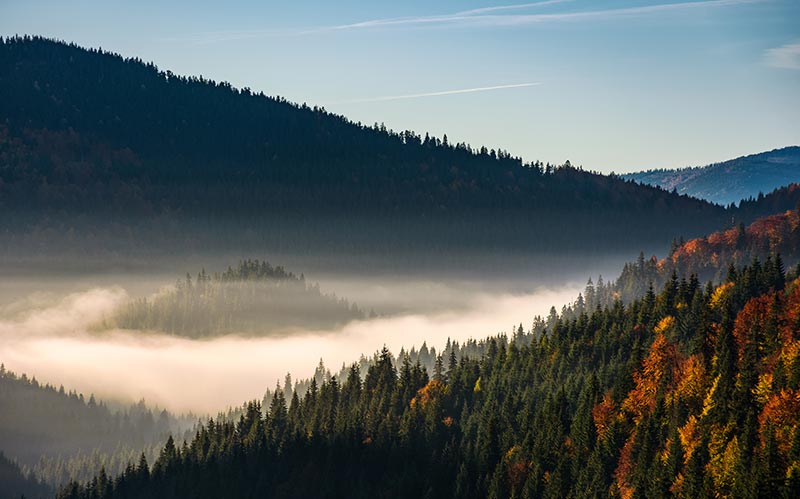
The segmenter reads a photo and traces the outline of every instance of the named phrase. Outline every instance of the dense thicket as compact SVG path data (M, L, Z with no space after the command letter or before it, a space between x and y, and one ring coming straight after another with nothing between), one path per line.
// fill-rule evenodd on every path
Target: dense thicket
M350 304L346 299L322 293L318 284L308 284L303 276L297 276L280 266L274 267L265 261L243 260L234 268L229 267L225 272L208 275L203 268L194 279L188 274L175 285L150 299L144 298L133 301L120 309L103 325L131 329L150 329L196 338L228 334L276 335L289 333L292 329L336 327L350 321L366 317L355 304Z
M406 358L396 367L385 349L362 379L355 364L343 381L334 377L287 401L278 389L266 409L251 402L237 422L209 422L186 444L169 440L152 467L140 462L118 478L101 476L84 486L74 484L63 490L60 497L475 497L796 497L800 488L800 279L753 265L733 270L721 286L701 286L696 279L678 279L634 302L587 311L507 340L491 338L481 358L439 359L433 373Z
M610 176L598 175L567 165L557 168L539 163L528 164L504 152L459 144L406 131L396 133L379 126L363 126L322 110L196 77L181 77L140 61L40 38L5 38L0 45L0 85L5 97L0 103L0 202L7 214L2 223L18 232L65 237L72 230L95 237L113 228L118 240L127 237L122 249L144 243L145 235L164 244L240 244L243 240L312 250L339 245L351 252L358 249L402 251L424 245L427 251L490 247L511 251L605 251L650 246L680 234L695 236L736 218L746 222L749 215Z

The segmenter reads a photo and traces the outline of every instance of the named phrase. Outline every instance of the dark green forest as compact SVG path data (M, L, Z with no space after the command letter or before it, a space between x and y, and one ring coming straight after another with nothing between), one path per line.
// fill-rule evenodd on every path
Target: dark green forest
M633 248L655 250L678 233L691 238L732 222L748 223L761 214L756 206L729 210L668 191L582 170L572 165L522 161L506 152L405 131L389 131L383 126L354 123L324 110L197 77L179 76L136 59L38 37L7 37L0 42L0 87L6 97L0 103L0 206L8 215L0 221L8 236L0 247L3 252L47 252L46 240L58 239L62 254L73 249L102 253L156 252L165 248L246 250L265 247L301 254L391 254L406 267L432 258L443 264L473 253L483 255L538 252L600 254ZM778 211L795 207L792 201Z
M318 385L314 379L302 398L295 391L289 400L277 389L267 407L252 401L236 422L208 422L186 443L169 438L155 463L134 462L116 479L103 473L85 485L73 484L62 490L59 497L624 497L795 497L800 491L800 347L800 282L794 269L787 275L773 257L770 266L758 263L732 269L724 283L703 285L693 276L670 280L657 294L651 291L629 305L620 303L561 316L549 327L543 324L514 336L488 338L481 357L438 357L432 373L406 356L396 365L385 348L363 378L355 364L342 380L335 377Z

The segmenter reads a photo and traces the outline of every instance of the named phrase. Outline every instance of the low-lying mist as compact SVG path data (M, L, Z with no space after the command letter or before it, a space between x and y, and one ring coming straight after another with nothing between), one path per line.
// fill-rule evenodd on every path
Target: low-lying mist
M375 304L393 301L395 306L390 315L356 321L335 329L303 330L283 338L251 338L232 335L208 340L193 340L152 332L114 330L98 332L93 326L129 300L129 293L121 287L98 287L61 296L37 293L0 307L0 359L9 369L35 377L39 380L110 400L133 401L143 398L148 402L178 412L213 413L260 396L290 371L295 379L309 377L321 358L333 370L357 360L361 354L370 355L384 345L394 352L423 344L441 349L448 338L459 341L505 332L521 323L528 328L534 316L547 314L551 306L559 308L576 297L583 285L577 283L520 292L485 291L476 286L424 282L391 284L360 283L351 279L346 288L365 299L373 297Z

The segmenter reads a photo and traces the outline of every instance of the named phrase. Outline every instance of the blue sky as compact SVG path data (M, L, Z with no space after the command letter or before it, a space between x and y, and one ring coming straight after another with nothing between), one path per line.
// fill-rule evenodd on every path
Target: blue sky
M543 0L529 3L489 0L377 2L373 0L191 1L0 0L0 34L40 34L154 61L160 67L181 74L200 75L318 106L366 123L384 122L388 128L447 134L451 141L502 148L527 159L571 163L606 172L704 164L800 142L800 3L796 0Z

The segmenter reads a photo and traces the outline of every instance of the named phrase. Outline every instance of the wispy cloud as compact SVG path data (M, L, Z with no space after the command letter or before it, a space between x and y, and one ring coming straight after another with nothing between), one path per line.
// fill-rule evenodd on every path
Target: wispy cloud
M777 68L790 69L800 69L800 43L796 43L792 44L788 44L766 50L764 54L764 62L769 66Z
M450 14L377 19L363 21L355 23L331 26L308 30L307 32L329 31L351 29L367 28L385 26L440 24L446 24L470 21L484 17L488 14L495 16L497 12L519 10L529 10L556 4L566 3L573 0L545 0L538 2L477 8Z
M565 3L573 1L574 0L546 0L542 1L530 3L497 6L492 6L467 10L454 14L457 15L472 15L483 14L491 12L518 10L537 8L549 5Z
M570 2L573 0L545 0L541 2L522 3L511 5L498 5L490 7L484 7L456 12L452 14L445 14L430 16L420 16L398 17L383 19L375 19L349 24L319 28L319 30L335 30L357 28L368 28L378 26L396 26L406 24L443 24L457 22L462 22L482 17L488 14L496 15L497 12L517 10L529 10L556 4Z
M771 0L701 0L666 3L609 9L538 13L521 13L512 11L529 11L555 5L568 3L573 0L543 0L538 2L483 7L447 14L373 19L351 23L294 30L287 29L237 30L197 33L182 39L198 44L203 44L245 39L280 36L292 36L359 30L404 27L410 28L417 27L443 28L448 27L506 27L559 22L622 18L652 15L671 12L689 11L766 2ZM176 41L180 39L172 38L168 41Z
M604 18L613 18L639 16L669 12L731 6L763 2L768 0L702 0L609 9L576 11L553 13L521 14L497 14L503 10L518 10L537 7L557 3L564 3L560 0L553 0L529 4L522 4L474 9L447 15L376 19L341 25L325 27L306 31L306 33L401 26L423 26L427 25L442 26L458 26L471 27L494 26L500 27L562 21L575 21Z
M541 85L541 82L530 82L526 83L510 84L462 89L400 95L355 99L337 102L342 104L363 103L389 101L441 96L481 92L534 86Z

